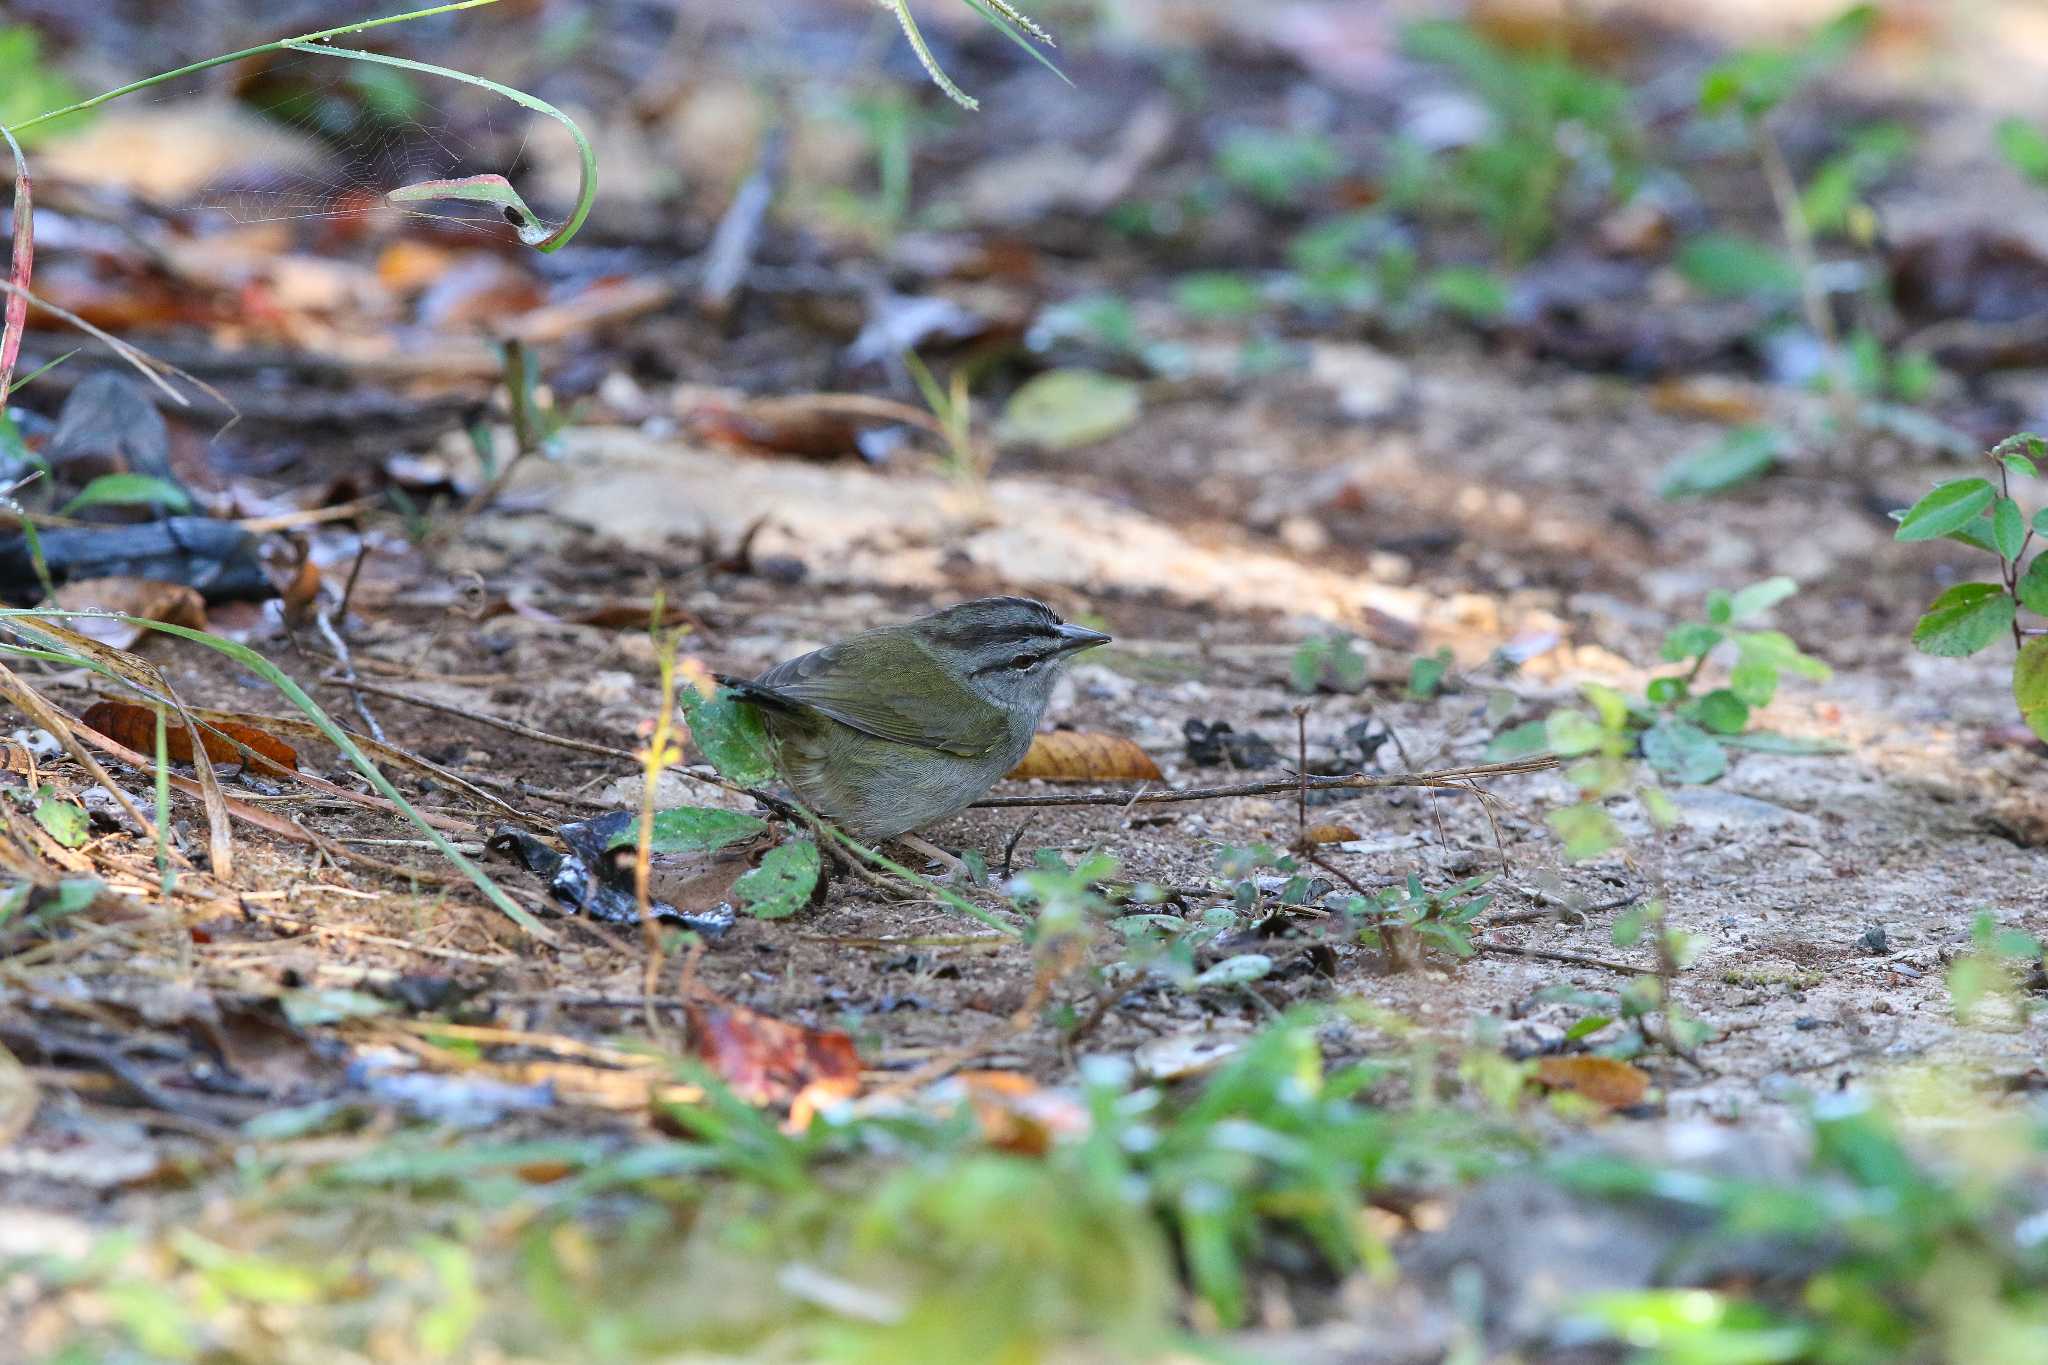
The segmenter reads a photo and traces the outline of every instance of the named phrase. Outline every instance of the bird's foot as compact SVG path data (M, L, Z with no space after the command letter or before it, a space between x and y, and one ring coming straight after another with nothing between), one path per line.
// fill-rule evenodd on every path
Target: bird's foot
M913 834L898 835L897 842L922 856L942 869L941 881L957 885L970 885L974 882L972 872L960 858Z

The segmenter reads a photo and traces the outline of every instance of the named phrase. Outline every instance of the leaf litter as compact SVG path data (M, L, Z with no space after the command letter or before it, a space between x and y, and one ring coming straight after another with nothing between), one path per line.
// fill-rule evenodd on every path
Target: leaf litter
M163 1207L145 1181L168 1152L202 1172L256 1123L365 1147L351 1112L482 1126L566 1145L504 1152L502 1168L537 1186L587 1171L570 1143L627 1139L716 1110L679 1066L691 1060L790 1124L903 1081L942 1111L965 1104L991 1145L1038 1158L1087 1136L1075 1052L1129 1059L1163 1085L1211 1074L1279 1010L1360 998L1441 1042L1498 1027L1505 1053L1597 1109L1726 1119L1783 1103L1802 1077L1875 1077L1900 1054L2022 1077L2038 1051L2038 1019L2005 1034L1965 1034L1947 1013L1943 968L1970 943L1944 905L1981 897L2041 932L2035 854L1992 827L2022 828L2036 750L1983 752L1972 737L2010 716L2005 680L1966 665L1937 712L1900 632L1933 569L1880 555L1889 527L1828 523L1824 492L1793 481L1720 512L1668 507L1654 482L1679 452L1721 451L1685 488L1764 473L1752 447L1714 447L1717 426L1755 420L1753 408L1616 394L1609 380L1502 359L1483 330L1401 352L1387 402L1303 404L1287 379L1176 370L1194 331L1100 314L1032 366L1094 377L1040 401L982 486L937 462L936 419L903 461L793 466L780 455L859 452L864 426L837 410L845 339L877 319L1029 316L949 302L956 280L926 278L923 307L849 308L863 287L773 270L741 296L747 327L723 340L639 306L602 316L636 364L594 346L549 402L586 405L553 459L526 461L438 557L401 530L452 513L441 485L395 476L384 460L308 477L345 434L286 425L298 447L263 476L224 473L257 453L232 433L185 479L207 508L230 478L317 517L313 553L369 565L345 612L339 577L297 599L334 606L335 644L229 601L276 593L230 518L178 516L160 489L124 484L72 513L145 518L45 531L42 559L58 578L151 577L203 593L213 630L237 632L345 716L348 674L441 701L431 712L360 687L390 741L369 750L436 831L516 855L488 865L526 908L580 908L541 946L492 914L328 745L294 744L291 780L213 738L317 739L228 660L150 637L147 674L86 656L171 698L194 773L169 772L170 816L155 844L156 709L102 698L101 678L20 667L9 688L27 729L123 706L107 768L10 747L8 865L40 874L0 921L10 999L0 1046L30 1069L30 1098L0 1070L0 1106L35 1104L20 1149L91 1185L61 1153L101 1143L114 1209ZM632 802L593 798L637 777L631 753L658 701L648 620L682 626L692 761L745 762L744 721L708 696L712 670L743 674L862 627L996 589L1106 615L1119 646L1057 701L1048 740L1112 740L1117 762L1084 759L1077 780L1198 786L1258 775L1275 789L1196 803L980 809L932 833L1003 883L1038 875L1038 946L1011 945L851 875L810 894L835 856L745 798L684 779L656 823L658 933L680 929L650 990L631 881ZM1768 702L1772 725L1850 753L1737 751L1711 776L1690 730L1661 729L1654 750L1688 786L1663 849L1661 902L1701 952L1674 987L1716 1033L1691 1056L1637 1063L1586 1051L1587 1007L1557 994L1614 992L1612 909L1618 863L1562 868L1541 816L1573 793L1541 771L1498 778L1498 808L1425 791L1323 792L1312 824L1292 779L1297 704L1311 770L1455 768L1474 764L1503 719L1541 714L1591 680L1640 692L1663 628L1705 594L1774 572L1814 588L1780 610L1787 632L1830 657L1833 681ZM503 366L462 339L393 365L388 315L292 302L281 268L247 296L251 322L308 342L289 393L311 405L328 383L360 398L399 378L402 443L444 462L460 508L504 468L490 430L525 405L484 393ZM1656 288L1646 270L1555 273L1498 335L1567 364L1679 373L1744 355L1753 311L1645 314L1628 290ZM1313 864L1234 878L1217 870L1217 848L1283 850L1297 842L1367 887L1460 883L1508 861L1500 893L1545 913L1485 931L1530 956L1453 960L1336 931L1347 890ZM1063 968L1055 908L1109 882L1070 874L1106 849L1139 909L1225 945L1132 967L1085 994ZM454 252L421 269L412 322L430 329L544 307L528 279L444 289ZM1909 307L1994 325L2032 288L2027 259L1991 251L1974 293ZM1895 864L1898 830L1971 841L1972 882ZM1335 1058L1379 1062L1403 1045L1375 1024L1336 1018L1322 1041ZM0 548L9 593L41 599L33 552ZM230 360L226 324L185 301L167 311ZM92 787L117 795L133 830L80 825ZM238 822L229 858L188 827L200 809ZM123 1123L82 1139L52 1094ZM1137 290L1169 283L1089 260L1092 283ZM938 355L987 340L966 324L916 337ZM743 399L711 417L690 382L710 378ZM563 254L570 300L610 288ZM337 254L374 280L389 241ZM1411 663L1451 655L1424 697ZM1930 470L1917 463L1872 476L1902 489ZM1888 953L1860 946L1879 919Z

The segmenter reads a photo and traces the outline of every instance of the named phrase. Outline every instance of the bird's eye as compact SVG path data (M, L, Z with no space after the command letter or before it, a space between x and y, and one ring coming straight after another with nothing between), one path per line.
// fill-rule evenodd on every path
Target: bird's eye
M1035 655L1023 654L1011 659L1009 666L1017 670L1025 670L1034 666L1038 661Z

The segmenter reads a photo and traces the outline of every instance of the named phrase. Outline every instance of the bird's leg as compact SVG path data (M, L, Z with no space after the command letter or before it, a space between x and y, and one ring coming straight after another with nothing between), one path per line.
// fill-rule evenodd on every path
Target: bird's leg
M907 833L897 836L897 842L939 865L944 869L945 879L964 885L971 884L973 879L969 870L961 859L914 834Z

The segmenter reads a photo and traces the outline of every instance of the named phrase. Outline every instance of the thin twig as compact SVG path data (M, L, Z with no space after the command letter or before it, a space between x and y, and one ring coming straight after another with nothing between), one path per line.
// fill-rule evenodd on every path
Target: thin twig
M341 668L339 680L348 691L355 709L370 736L380 744L388 744L388 740L380 724L368 708L360 691L351 656L344 641L327 614L316 610L314 616L316 627L333 650Z
M539 742L575 751L595 754L639 764L641 756L630 750L552 734L524 724L437 700L418 696L379 684L358 680L352 685L361 691L425 709L455 716Z

